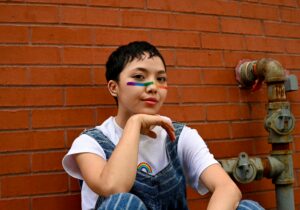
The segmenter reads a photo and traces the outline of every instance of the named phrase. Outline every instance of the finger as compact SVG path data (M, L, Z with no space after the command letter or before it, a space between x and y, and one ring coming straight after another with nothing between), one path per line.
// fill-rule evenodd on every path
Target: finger
M176 139L175 132L175 130L172 124L168 122L164 122L163 121L162 126L166 131L170 138L172 142Z

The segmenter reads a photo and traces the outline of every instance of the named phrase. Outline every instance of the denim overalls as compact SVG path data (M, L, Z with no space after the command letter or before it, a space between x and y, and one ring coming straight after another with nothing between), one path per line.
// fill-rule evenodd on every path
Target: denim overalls
M188 210L186 195L186 187L185 178L178 158L177 151L178 140L181 132L184 126L184 124L173 122L176 138L173 143L167 136L166 146L166 150L169 162L167 166L161 171L155 175L150 175L141 171L137 171L136 179L130 193L121 193L112 195L106 198L102 196L99 196L94 210L103 210L107 209L122 210L126 209L131 210ZM115 147L115 145L99 130L94 128L83 132L83 133L93 138L100 144L106 155L106 158L109 159ZM242 200L239 204L237 210L265 210L257 202L250 200Z
M130 199L134 201L140 199L144 204L134 204L135 205L145 205L148 210L177 210L175 209L182 210L188 209L186 198L186 185L184 176L177 153L177 146L179 137L184 125L179 123L173 123L175 130L176 139L173 143L167 136L166 145L166 150L169 162L165 168L156 175L150 175L141 171L137 171L136 179L132 188L128 195L125 195L125 198L119 197L110 203L121 205L124 205L122 200ZM100 144L104 151L107 159L109 159L115 147L115 145L100 131L96 129L92 129L84 132L84 133L92 137ZM97 209L108 199L101 196L98 197L95 209ZM137 209L129 206L133 204L130 204L126 203L128 209ZM132 198L130 194L136 195Z

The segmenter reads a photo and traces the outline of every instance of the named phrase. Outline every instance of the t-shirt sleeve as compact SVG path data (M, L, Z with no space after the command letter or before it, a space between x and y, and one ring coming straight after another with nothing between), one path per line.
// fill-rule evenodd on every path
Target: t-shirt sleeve
M190 128L185 126L183 129L181 134L179 138L178 147L178 153L188 184L193 188L197 190L200 194L204 194L209 191L203 183L199 182L199 178L203 171L208 167L213 164L219 163L214 159L214 155L210 153L208 148L204 141L195 129Z
M71 176L78 179L83 179L79 168L74 158L75 153L76 154L83 153L92 153L98 155L104 159L106 159L106 156L103 150L96 140L95 140L91 137L85 134L81 135L75 139L70 149L67 154L63 157L62 163L64 170Z

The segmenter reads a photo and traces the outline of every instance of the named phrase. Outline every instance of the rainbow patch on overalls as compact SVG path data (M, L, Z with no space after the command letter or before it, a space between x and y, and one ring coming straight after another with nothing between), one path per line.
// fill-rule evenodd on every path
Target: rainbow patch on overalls
M152 174L152 169L150 165L149 164L145 162L142 162L138 164L137 169L137 170L145 172L150 174L151 172Z

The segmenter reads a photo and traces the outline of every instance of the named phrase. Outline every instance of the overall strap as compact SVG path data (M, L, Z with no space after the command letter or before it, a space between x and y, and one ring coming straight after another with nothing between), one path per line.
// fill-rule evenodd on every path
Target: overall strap
M103 134L103 132L98 129L94 128L87 130L82 133L83 134L85 134L91 137L97 141L101 146L105 153L107 161L109 159L112 153L115 148L115 146L109 138Z
M185 125L186 124L176 122L172 122L173 125L175 129L175 137L176 137L174 142L171 142L171 141L168 135L167 138L167 142L166 140L167 150L169 154L171 160L175 160L177 157L177 149L179 137Z

